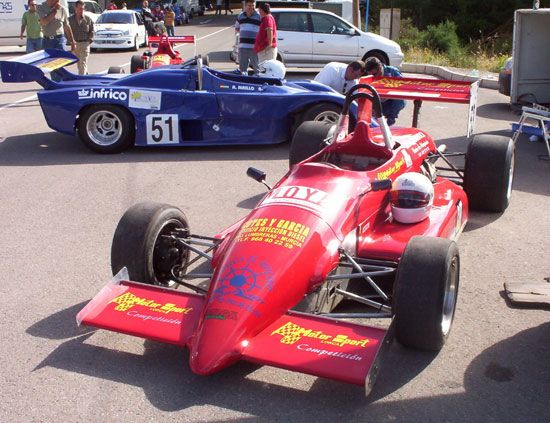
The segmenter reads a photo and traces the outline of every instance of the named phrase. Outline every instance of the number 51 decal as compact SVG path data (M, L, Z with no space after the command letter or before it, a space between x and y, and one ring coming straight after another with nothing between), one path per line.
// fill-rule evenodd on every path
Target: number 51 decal
M176 114L150 114L146 116L147 144L179 144L178 114Z

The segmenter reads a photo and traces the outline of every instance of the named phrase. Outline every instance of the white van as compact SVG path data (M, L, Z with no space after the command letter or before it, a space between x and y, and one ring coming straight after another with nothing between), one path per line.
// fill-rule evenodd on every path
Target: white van
M24 36L23 40L19 38L20 33L22 16L27 9L28 5L26 0L0 0L0 46L26 46L26 40ZM60 0L60 3L67 9L67 0ZM37 0L37 5L42 3L44 0Z

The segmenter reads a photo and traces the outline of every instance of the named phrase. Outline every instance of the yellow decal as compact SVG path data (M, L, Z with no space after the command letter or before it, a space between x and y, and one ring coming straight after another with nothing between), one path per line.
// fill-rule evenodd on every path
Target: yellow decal
M259 218L252 219L244 223L238 236L237 241L242 242L262 242L270 244L282 246L289 249L296 247L300 248L310 232L310 227L297 222L289 220L276 218Z
M72 61L71 59L61 58L59 58L46 62L36 65L40 68L46 69L51 71L62 67L73 62Z
M437 82L417 81L413 82L401 79L393 79L383 78L375 81L376 85L380 85L389 88L398 88L404 85L411 85L423 87L434 88L451 88L456 86L453 83L443 82L435 83Z
M121 295L110 301L110 303L114 303L118 304L115 308L116 311L127 311L137 305L145 307L152 311L167 314L171 312L183 314L187 314L194 309L192 308L187 308L177 307L172 303L167 303L163 304L157 303L153 300L138 297L129 292Z
M135 101L141 98L142 96L141 92L137 91L134 91L131 95L131 99Z
M405 159L399 159L394 165L383 171L377 173L377 178L378 180L382 180L386 179L391 175L394 173L398 172L405 163Z
M270 334L272 335L282 335L280 342L284 344L291 345L299 341L302 337L319 339L321 343L333 345L340 347L347 345L366 347L369 342L369 339L353 339L348 337L347 335L339 334L335 336L326 334L321 331L316 331L311 329L303 328L291 322L288 322Z

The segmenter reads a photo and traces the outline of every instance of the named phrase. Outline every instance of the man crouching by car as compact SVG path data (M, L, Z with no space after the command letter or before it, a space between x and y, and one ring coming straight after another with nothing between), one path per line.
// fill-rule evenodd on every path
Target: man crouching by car
M90 44L92 43L94 34L93 23L90 17L86 16L84 13L84 2L81 0L76 0L75 5L74 14L69 17L69 24L71 28L76 45L74 53L78 58L79 60L77 64L79 76L87 74L87 60L90 53Z

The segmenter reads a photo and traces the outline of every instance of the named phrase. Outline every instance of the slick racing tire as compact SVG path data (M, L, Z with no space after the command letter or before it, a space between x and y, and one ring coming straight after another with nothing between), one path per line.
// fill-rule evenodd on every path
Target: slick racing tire
M512 189L514 173L515 152L513 140L505 136L489 135L476 135L468 147L465 160L464 183L464 189L468 197L470 209L493 212L503 212L509 205Z
M108 74L121 74L125 73L123 68L119 66L112 66L108 68Z
M143 70L146 69L147 64L145 59L140 55L133 55L131 58L130 66L130 70L132 74L138 72L139 70Z
M293 136L289 152L289 167L306 159L317 153L323 149L325 145L324 141L325 141L334 125L328 122L316 121L305 121L298 127Z
M455 242L447 239L430 237L413 237L407 245L399 263L393 290L392 311L394 315L395 333L396 338L403 346L424 350L438 351L442 348L449 334L454 316L456 305L459 283L459 271L460 263L458 247Z
M111 251L111 267L114 276L124 267L128 269L130 280L160 286L171 287L177 284L172 274L173 269L179 273L185 272L189 258L189 251L176 241L170 238L170 234L177 233L181 237L181 231L189 231L188 220L182 211L175 207L170 205L151 202L143 202L130 207L124 214L120 220L114 234Z
M342 107L338 104L325 102L314 105L302 113L300 120L300 122L311 121L323 122L332 124L336 124L338 121Z
M135 134L134 119L128 110L120 106L104 104L106 105L93 105L84 109L79 118L77 126L79 136L84 145L93 151L104 154L117 153L127 149L133 142Z

